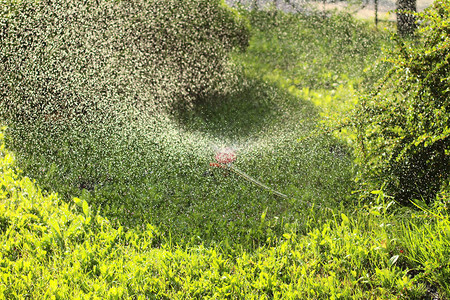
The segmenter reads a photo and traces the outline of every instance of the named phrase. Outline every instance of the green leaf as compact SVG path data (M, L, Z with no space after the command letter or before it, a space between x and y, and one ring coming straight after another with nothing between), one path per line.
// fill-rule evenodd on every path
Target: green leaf
M348 224L350 222L348 217L343 213L341 213L342 223L342 225Z
M261 223L264 223L265 221L266 216L268 208L266 208L262 214L261 217Z
M73 200L77 206L82 207L82 200L80 198L76 197L74 197Z
M49 222L49 224L54 231L60 236L61 236L61 232L60 227L57 221L53 219L50 219Z
M399 255L396 255L392 256L389 260L389 266L393 266L397 261L399 257Z
M84 200L83 199L82 208L83 212L86 218L87 217L88 217L90 212L88 203Z

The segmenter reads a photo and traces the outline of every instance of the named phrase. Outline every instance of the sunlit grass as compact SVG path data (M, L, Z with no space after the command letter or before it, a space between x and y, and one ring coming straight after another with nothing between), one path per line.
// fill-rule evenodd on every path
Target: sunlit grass
M394 298L416 299L431 296L448 297L448 236L450 229L447 216L441 214L442 208L427 210L401 222L392 213L392 201L378 190L373 205L349 213L334 213L327 219L318 218L314 208L306 208L310 212L304 220L307 224L305 234L298 232L298 223L284 223L281 236L275 237L270 233L277 221L267 216L265 211L260 217L255 233L265 238L265 246L249 252L237 247L227 249L227 240L214 247L175 245L170 237L150 225L138 230L125 231L122 227L114 228L109 221L96 213L85 201L75 198L73 204L67 204L54 194L46 195L28 178L18 175L14 169L14 158L2 148L0 163L2 192L0 196L0 216L1 260L0 293L7 298L19 298L26 294L31 297L87 298L91 299L110 298L222 298L233 297L250 299L254 297L305 298ZM445 203L446 195L442 195L441 203Z
M31 297L90 298L263 298L403 298L450 297L448 262L449 250L448 194L439 195L436 207L417 211L400 209L381 189L362 201L352 192L355 187L351 148L322 127L321 123L328 118L337 120L355 104L358 91L375 81L382 69L365 69L380 56L379 47L386 43L385 37L346 16L334 16L329 20L312 17L284 16L268 21L272 16L258 13L252 17L254 34L247 53L233 55L234 62L243 68L237 89L202 97L191 109L175 107L166 115L123 125L122 131L105 129L101 139L90 138L88 134L73 135L71 130L52 135L37 128L10 128L7 146L16 152L17 163L3 147L1 152L0 231L2 246L0 253L0 291L8 299L27 294ZM288 197L279 197L221 169L209 167L217 150L226 146L236 149L236 168ZM37 179L37 184L17 172ZM341 59L342 52L352 54Z
M19 151L25 171L49 189L58 191L68 200L75 195L85 199L110 220L131 228L150 222L172 237L174 242L200 244L208 244L228 240L230 244L253 248L263 244L265 240L254 229L262 213L267 210L267 216L279 220L273 227L273 236L280 236L283 224L305 217L304 203L311 203L328 207L337 207L342 203L349 204L356 198L351 195L353 170L351 152L348 147L328 134L316 134L321 117L319 104L311 101L310 96L314 93L316 99L328 98L306 88L301 94L286 86L253 76L246 62L258 58L259 54L251 49L258 40L252 40L247 57L234 59L245 68L235 89L200 99L192 109L174 107L169 118L141 118L137 124L125 124L119 135L117 128L106 129L103 137L89 140L88 135L75 136L71 131L59 136L34 133L40 140L25 141L16 137L15 142L29 151ZM209 166L217 149L225 146L235 147L237 151L236 167L262 183L286 195L287 199L281 199L231 174L227 176ZM289 34L298 27L284 28ZM327 91L329 83L323 83L322 90ZM305 224L301 222L300 230L305 231ZM264 55L270 56L272 50L268 49ZM315 48L326 47L324 43Z

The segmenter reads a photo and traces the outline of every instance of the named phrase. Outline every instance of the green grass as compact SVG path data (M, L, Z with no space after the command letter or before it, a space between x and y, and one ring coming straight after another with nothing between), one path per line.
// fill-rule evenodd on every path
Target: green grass
M68 201L75 195L87 201L114 223L120 223L127 228L133 228L149 222L171 237L175 243L206 244L226 242L232 247L256 248L265 243L267 237L257 231L261 214L266 210L268 217L279 220L273 226L274 235L280 235L284 224L294 222L304 216L305 202L331 206L351 201L352 169L351 156L345 146L330 136L320 136L297 143L298 137L314 133L317 115L315 107L311 103L297 99L286 93L259 84L256 91L270 93L264 98L242 103L243 94L233 95L221 106L200 105L191 111L174 117L183 131L184 136L209 136L211 140L230 144L238 148L237 167L271 187L289 195L288 199L279 198L235 176L209 167L209 163L214 161L215 150L207 145L194 143L193 150L184 144L165 145L165 149L160 149L159 145L150 146L144 158L137 152L130 151L125 161L120 161L120 156L113 158L113 170L96 160L106 157L102 149L94 145L82 145L82 153L73 141L73 134L64 141L59 135L63 147L44 137L36 144L28 145L35 151L17 153L26 173L40 182L45 189L58 191ZM67 146L70 140L76 146ZM195 150L204 145L206 149ZM152 152L157 152L159 156L155 157Z
M93 140L85 132L45 132L36 124L35 128L8 128L6 139L9 150L1 147L0 232L0 293L6 298L34 298L38 297L102 299L141 298L166 299L213 298L262 299L387 298L422 299L438 296L444 299L450 297L449 279L450 224L448 218L448 193L439 194L435 207L414 211L397 207L382 191L375 191L366 200L353 193L355 170L351 148L342 138L351 139L350 132L335 136L321 125L328 119L338 119L354 105L359 91L376 80L384 67L369 68L381 56L380 47L388 43L385 34L372 31L369 25L338 14L326 20L318 16L306 17L258 13L247 17L252 20L253 36L247 53L233 55L234 62L243 68L237 89L204 99L189 110L175 109L170 116L152 120L157 126L148 126L144 123L126 124L121 132L105 130L101 139ZM277 197L231 174L208 167L214 158L214 147L235 146L238 152L237 167L275 189L288 195L287 199Z
M248 18L254 18L255 25L250 46L244 54L237 54L238 60L245 66L246 74L274 83L296 96L311 101L326 113L337 113L351 109L357 98L355 94L363 91L365 87L372 85L385 70L385 66L379 61L382 55L381 49L390 45L388 32L376 31L373 24L366 21L352 19L351 15L344 13L332 14L325 16L319 13L307 16L292 14L277 14L275 18L263 12L252 12Z
M149 126L146 122L125 124L124 128L105 130L100 139L89 139L88 133L71 131L54 133L43 131L41 127L23 129L23 135L16 129L11 146L17 153L21 166L28 175L38 180L45 189L59 192L68 202L74 195L84 199L110 220L131 228L150 222L172 238L174 243L207 245L225 242L232 248L239 247L254 249L264 244L267 238L256 230L260 224L260 217L266 210L268 218L279 220L272 226L273 236L281 236L284 225L304 219L306 202L333 208L352 203L357 197L352 196L354 169L350 147L331 135L320 131L321 109L308 95L313 94L320 98L319 91L328 89L329 84L318 82L314 84L315 89L300 95L275 81L256 76L255 65L263 65L254 61L265 55L270 56L274 49L258 49L258 43L267 43L263 34L277 37L279 30L269 31L254 24L254 35L247 54L234 56L235 63L243 68L237 86L231 91L213 95L200 101L191 109L174 109L170 117L154 121L157 125ZM214 160L215 147L234 146L238 152L237 167L271 187L289 196L287 200L279 198L235 176L226 176L219 170L210 168L208 164ZM329 41L306 40L313 32L313 26L303 30L290 18L282 19L284 30L292 36L297 33L305 36L298 38L312 47L326 49ZM297 79L312 78L309 74L296 73ZM305 232L306 224L299 222L299 231ZM298 19L299 24L307 24L307 20ZM279 54L272 59L287 59ZM337 26L346 26L347 19ZM315 51L321 57L328 56ZM336 43L343 38L338 37Z
M383 193L379 190L375 206L356 210L350 214L335 214L328 220L315 219L313 213L306 218L309 224L307 234L297 234L294 227L285 227L275 246L266 245L250 252L242 250L232 254L224 248L199 246L186 248L175 246L150 224L143 230L124 231L122 227L114 228L108 220L95 213L85 201L75 198L75 204L68 205L55 194L44 194L29 178L18 175L13 158L2 146L0 163L1 203L0 236L2 244L0 251L0 294L7 299L38 298L120 299L125 298L180 299L191 298L288 299L357 298L361 299L384 298L422 299L436 294L443 298L450 296L448 265L450 222L438 209L416 214L401 224L391 213ZM262 216L261 224L271 222ZM441 203L445 203L447 195L442 195ZM269 227L260 226L261 231Z

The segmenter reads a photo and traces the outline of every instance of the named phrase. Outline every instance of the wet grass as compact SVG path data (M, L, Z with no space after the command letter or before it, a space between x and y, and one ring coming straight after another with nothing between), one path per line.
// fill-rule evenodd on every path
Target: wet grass
M379 45L369 39L366 27L347 18L331 18L282 16L274 21L269 15L259 14L247 17L253 20L253 35L248 52L234 55L235 63L242 67L237 86L229 92L211 95L200 100L191 108L174 108L170 116L138 123L125 125L119 134L117 128L105 129L103 134L90 138L88 132L75 132L70 129L55 132L43 131L42 127L25 128L23 137L16 133L14 141L21 166L25 173L39 181L44 189L58 192L68 201L77 196L88 201L95 209L115 223L134 228L150 223L156 226L176 243L185 245L226 243L231 249L237 246L252 250L264 244L268 238L275 239L283 234L285 224L298 223L296 229L306 233L306 222L301 221L309 212L305 209L312 205L336 208L348 206L358 199L350 193L354 189L352 156L350 148L337 138L320 130L324 110L336 110L337 105L348 106L354 96L354 82L361 83L365 79L348 79L364 77L362 71L376 55ZM287 199L280 198L257 187L234 175L209 167L216 150L225 146L235 147L238 154L237 167L275 189L288 195ZM339 52L351 53L352 59L338 60L335 52L330 50L329 43L340 46ZM259 229L262 213L272 222L270 234ZM352 40L360 30L364 39L359 43ZM345 32L333 38L330 34L334 30ZM335 105L313 101L325 98ZM373 35L381 41L385 36ZM322 217L327 219L328 213L324 212ZM343 95L335 90L346 91ZM285 82L300 82L293 85Z
M236 92L204 99L188 110L176 108L169 117L151 120L160 127L139 123L133 135L105 130L102 140L89 139L89 134L69 131L45 132L38 126L21 131L16 128L9 128L8 147L14 150L18 165L25 175L36 179L42 191L26 178L17 174L9 153L2 150L1 159L2 176L0 232L3 240L1 266L12 275L2 275L0 290L6 297L14 298L25 292L32 296L138 298L226 298L275 297L296 298L405 298L448 297L448 239L450 228L445 213L449 195L440 195L441 207L417 212L401 211L380 191L375 191L364 207L351 192L355 187L351 148L340 138L322 131L321 122L332 113L342 114L356 99L354 92L376 77L379 70L369 74L361 71L376 58L377 42L353 53L354 59L329 59L331 75L322 73L321 63L329 54L329 41L308 37L333 32L339 28L300 27L289 16L270 27L253 27L253 38L248 52L234 57L236 63L243 66L241 85ZM288 195L287 199L277 197L223 170L210 168L216 148L233 145L238 152L237 167L268 185ZM385 37L374 34L380 44L385 43ZM260 15L262 25L271 16ZM359 24L357 30L371 30ZM312 64L299 67L301 61ZM167 133L163 139L157 135L162 132Z
M450 225L443 206L410 214L403 225L392 212L392 204L382 192L377 190L373 205L362 207L350 213L333 214L325 220L310 208L305 218L307 234L298 233L296 224L285 224L282 236L272 239L271 232L278 220L270 219L264 211L254 232L267 238L262 246L250 252L238 247L228 248L226 239L221 244L210 247L198 246L184 247L177 245L161 231L149 224L143 228L128 230L114 226L89 206L87 202L77 198L69 205L55 194L46 195L29 178L18 175L12 155L2 147L0 151L0 180L2 187L0 212L1 262L2 269L0 292L6 299L21 298L25 294L33 298L42 297L101 299L140 298L176 299L189 298L287 298L327 298L336 297L361 299L380 298L424 299L431 298L445 299L449 296L448 283L448 265ZM442 194L440 201L448 200L448 195Z
M258 88L226 99L219 106L207 101L193 109L174 116L178 128L186 136L205 137L217 144L207 145L196 154L189 149L173 149L176 145L151 144L146 150L152 155L130 151L122 161L116 157L111 162L123 164L113 168L97 160L107 158L100 148L103 142L88 143L80 137L77 144L74 134L63 138L59 136L59 143L55 143L55 137L49 140L43 137L39 144L28 144L28 151L18 153L19 159L27 175L38 179L44 189L57 191L69 202L74 195L86 200L98 211L116 224L123 224L127 228L139 228L147 223L153 224L175 243L185 245L226 243L232 249L236 247L255 249L265 243L269 237L274 240L281 235L286 224L296 223L305 216L306 203L333 206L351 202L352 170L351 154L337 139L330 136L321 135L299 142L297 138L315 133L318 115L317 110L312 103L299 99L274 87L258 84ZM275 189L289 195L288 199L280 198L234 175L209 167L209 163L214 161L215 146L219 147L229 145L236 147L238 155L237 167ZM271 221L271 232L259 230L261 216L264 212ZM242 96L250 97L258 93L259 98L252 101L241 101ZM297 230L306 231L306 223L300 222Z

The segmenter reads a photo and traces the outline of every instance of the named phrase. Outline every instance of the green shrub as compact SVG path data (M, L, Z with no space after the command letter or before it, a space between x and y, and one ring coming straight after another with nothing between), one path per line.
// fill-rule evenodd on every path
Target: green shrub
M449 85L450 75L449 59L450 55L450 1L435 1L434 6L419 15L421 22L416 40L407 40L397 39L397 46L394 52L390 54L387 60L392 63L392 67L381 84L370 94L363 98L357 111L357 126L360 145L360 160L365 169L363 176L367 182L378 184L386 182L386 190L396 197L398 201L405 203L414 198L423 198L428 202L432 201L442 185L449 179L450 169L450 107L449 103L450 91Z
M24 123L46 122L53 124L84 120L81 124L116 120L132 107L137 110L157 110L178 101L191 102L225 82L230 70L227 54L233 47L246 47L248 29L243 19L219 0L172 0L74 1L33 1L3 1L0 16L1 49L0 56L0 92L2 96L0 116L3 120Z

